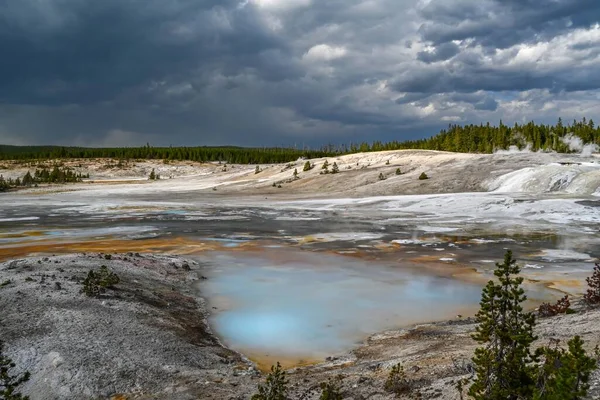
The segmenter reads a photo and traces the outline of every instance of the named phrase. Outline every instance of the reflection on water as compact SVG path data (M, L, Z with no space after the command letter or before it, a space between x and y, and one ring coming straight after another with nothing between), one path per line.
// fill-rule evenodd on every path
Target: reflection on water
M471 309L479 300L481 286L450 279L422 274L398 266L380 265L340 256L284 251L269 250L269 254L240 257L240 254L213 253L203 258L211 266L206 270L209 277L202 285L201 291L208 296L210 305L217 308L211 321L216 331L229 346L262 359L282 359L292 363L302 359L317 359L348 350L371 334L387 329L424 321L440 319Z

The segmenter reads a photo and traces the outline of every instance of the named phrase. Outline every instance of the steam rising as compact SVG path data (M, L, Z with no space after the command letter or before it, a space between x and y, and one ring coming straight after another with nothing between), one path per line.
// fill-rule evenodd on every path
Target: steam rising
M583 157L590 157L594 153L600 152L600 147L593 143L585 144L581 138L572 134L569 134L561 138L562 142L567 145L570 151L578 153ZM493 154L500 154L504 155L511 154L515 154L532 153L532 143L521 143L525 146L521 148L515 145L511 145L507 150L501 149L495 150ZM541 148L536 152L544 152Z
M533 151L531 150L532 146L531 143L527 143L527 144L524 148L520 149L519 148L518 146L514 145L508 146L510 147L506 150L502 149L495 150L494 154L515 154L530 153Z
M569 134L562 138L561 137L561 141L568 146L570 150L575 152L579 152L582 157L590 157L594 153L599 151L598 145L592 143L588 144L584 144L582 139L572 134Z

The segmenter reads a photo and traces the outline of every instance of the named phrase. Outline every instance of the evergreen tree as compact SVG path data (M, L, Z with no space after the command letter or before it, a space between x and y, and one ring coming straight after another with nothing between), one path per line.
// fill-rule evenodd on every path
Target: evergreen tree
M279 362L276 365L271 367L271 371L267 376L265 384L258 387L258 393L252 396L252 400L288 400L288 388L287 386L289 382L286 379L286 373L283 371Z
M401 175L401 169L399 168L397 168L395 172L396 175Z
M533 334L535 319L534 315L523 311L522 303L527 299L522 288L523 277L518 276L520 270L510 251L506 252L503 264L497 264L494 273L498 281L489 281L482 292L481 307L476 316L478 326L473 337L482 347L477 348L473 360L475 366L476 378L469 390L469 395L476 400L513 400L532 397L534 387L533 373L535 369L531 362L535 360L530 353L530 345L536 338Z
M3 192L8 190L9 188L9 186L7 182L1 174L0 176L0 192Z
M336 162L334 162L332 166L332 170L331 172L332 174L339 173L339 168Z
M156 176L155 169L153 168L149 176L149 180L156 180Z
M576 336L568 342L568 352L555 346L554 348L546 347L537 350L538 355L544 357L544 362L540 367L538 375L538 386L533 397L534 400L578 400L585 397L589 388L589 381L591 373L597 368L597 361L587 355L583 348L583 342L579 336ZM554 342L558 345L558 340Z
M25 186L31 186L34 182L33 178L30 172L28 171L24 176L22 180L22 184Z
M255 169L255 174L257 174L261 172L260 168L261 167L257 165Z
M303 170L305 172L311 170L313 168L310 162L311 161L306 161L304 165Z
M327 160L325 160L325 162L323 164L321 169L323 170L327 170L329 166L329 164Z
M422 172L419 177L418 179L421 180L425 180L429 179L428 175L424 172Z
M296 167L294 170L293 177L294 179L298 179L298 175L299 175Z

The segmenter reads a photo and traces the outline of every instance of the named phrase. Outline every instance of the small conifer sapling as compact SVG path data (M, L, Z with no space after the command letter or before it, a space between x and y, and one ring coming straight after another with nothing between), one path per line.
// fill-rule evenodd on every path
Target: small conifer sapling
M288 386L289 382L286 378L286 374L278 361L276 365L271 367L271 371L268 375L265 383L258 386L258 393L252 396L251 400L288 400Z
M384 389L388 392L393 393L397 395L404 394L410 392L412 389L411 383L407 377L403 367L400 362L392 367L384 385Z

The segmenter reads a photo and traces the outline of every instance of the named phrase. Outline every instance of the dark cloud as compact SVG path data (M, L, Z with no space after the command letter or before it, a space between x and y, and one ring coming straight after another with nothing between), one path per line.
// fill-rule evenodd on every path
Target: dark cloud
M39 15L42 28L31 29L32 16L26 13L29 0L23 0L23 10L19 10L16 2L5 2L0 14L0 53L7 55L0 67L1 100L8 103L45 104L92 103L109 100L126 89L187 74L194 69L222 67L230 75L248 66L261 64L260 54L270 49L281 49L285 45L260 24L253 8L236 9L237 2L229 1L157 1L121 0L47 2L55 5L52 12L64 17L53 24L49 16Z
M432 0L421 10L421 14L426 20L419 29L423 39L436 45L453 41L471 39L475 43L492 48L506 48L515 44L551 38L557 35L579 27L587 27L600 21L600 2L593 0L485 0L477 1L455 0Z
M447 60L458 54L460 50L459 46L453 43L443 43L438 46L432 51L422 51L417 54L417 58L421 61L428 63Z
M596 66L600 60L600 29L594 26L600 19L600 2L589 0L402 0L174 0L23 0L0 2L0 143L53 143L86 145L191 144L283 145L293 143L311 144L413 138L433 133L450 121L475 122L502 119L507 122L533 116L554 121L559 113L565 118L578 117L582 111L599 112L600 75Z
M596 68L591 66L574 70L570 68L563 70L557 70L545 71L495 68L491 66L466 67L463 65L453 67L437 66L402 75L392 82L390 87L399 92L417 93L472 92L480 90L492 92L515 91L524 91L536 89L548 89L554 92L566 91L571 92L585 90L595 90L600 89L600 74Z

